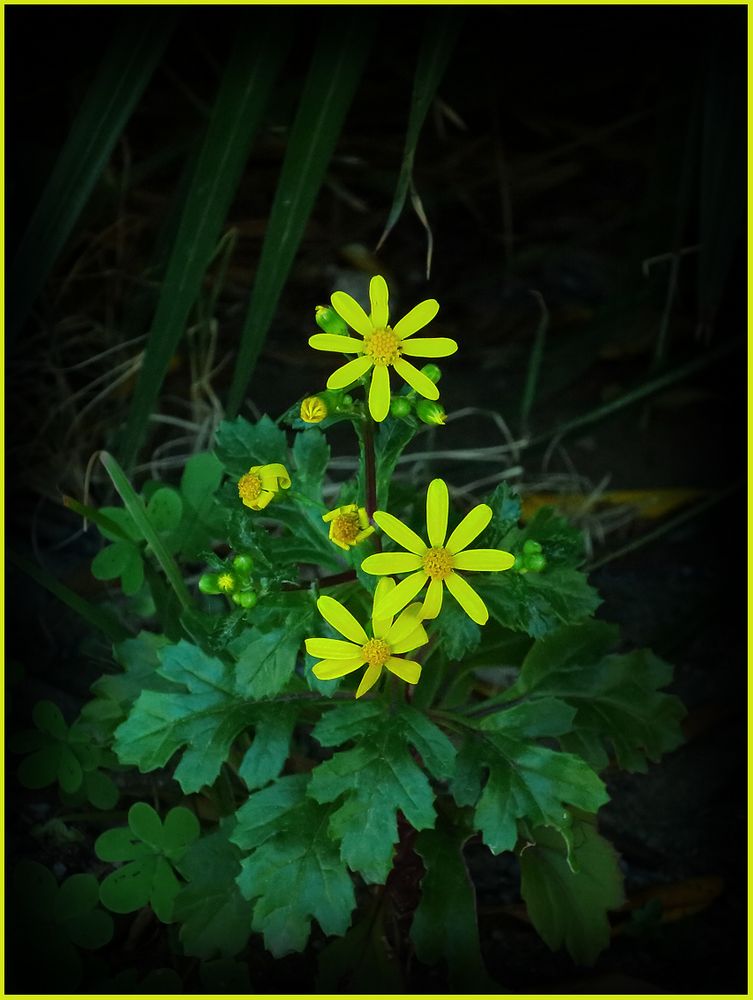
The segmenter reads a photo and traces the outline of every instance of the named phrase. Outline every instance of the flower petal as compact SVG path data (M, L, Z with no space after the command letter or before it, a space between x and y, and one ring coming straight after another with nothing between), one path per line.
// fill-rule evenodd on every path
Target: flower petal
M332 390L344 388L366 373L371 367L373 363L372 358L365 355L354 359L337 369L330 376L327 382L327 387Z
M459 349L456 341L450 338L418 338L402 343L402 353L407 356L423 358L439 358L452 355Z
M422 616L426 619L433 619L437 617L441 609L443 594L443 586L442 581L435 579L430 582L424 601L422 612Z
M317 602L317 606L323 618L334 628L348 639L360 645L365 644L368 640L368 636L363 628L349 611L338 601L328 596L321 596Z
M400 640L393 644L390 644L393 653L398 654L409 652L428 643L428 636L422 625L418 625L414 630Z
M352 672L362 666L365 661L363 657L346 660L342 659L331 659L323 660L313 666L312 671L317 678L321 680L328 680L340 677Z
M381 674L382 670L382 666L373 665L368 667L363 676L355 695L356 698L359 698L374 686Z
M334 351L344 353L362 353L364 350L364 342L350 337L332 334L326 334L322 333L311 336L308 342L311 347L317 350L328 351Z
M389 310L388 306L389 298L388 287L384 277L380 275L376 275L371 279L369 291L371 306L371 314L370 318L374 328L383 328L387 326L389 319Z
M389 373L388 367L384 365L374 365L368 399L369 410L373 419L377 422L382 422L389 413L391 399Z
M362 562L361 567L364 572L373 575L383 575L407 573L419 569L422 564L421 558L414 553L400 552L386 552L370 555ZM384 617L380 612L379 618Z
M370 320L358 302L348 294L341 291L332 293L331 300L332 304L336 311L345 321L351 327L364 337L372 333L373 326Z
M377 525L392 539L408 551L421 555L425 553L428 547L418 535L397 518L385 511L375 511L373 517Z
M453 555L459 552L472 542L488 525L492 517L492 508L485 504L479 504L467 514L450 535L445 547Z
M446 484L443 480L436 478L429 484L426 501L426 516L428 536L431 545L435 547L443 546L445 540L447 529L449 498L448 490Z
M389 614L394 615L412 601L412 600L425 585L428 578L423 571L419 571L401 581L395 588L375 609L379 617L385 617Z
M374 614L372 609L372 631L375 638L384 638L392 627L393 619L391 615L378 617ZM383 576L378 580L373 599L373 608L394 589L396 585L394 579L389 576Z
M428 299L418 304L393 327L393 332L402 339L409 337L432 321L439 311L439 303L433 299Z
M457 573L452 573L444 581L449 591L472 620L480 625L484 625L488 619L488 611L482 599L465 579Z
M421 628L422 604L416 603L407 608L402 612L388 631L383 637L388 644L392 647L404 641L407 636L413 634L417 628Z
M330 659L352 659L360 655L360 646L341 640L325 638L312 638L305 641L306 652L317 658Z
M499 572L511 568L515 561L515 556L503 550L491 549L475 549L463 551L454 556L455 569L476 571Z
M393 656L389 658L386 664L387 669L405 681L410 684L416 684L420 677L422 666L417 662Z
M428 399L435 400L439 398L439 391L437 387L426 375L402 357L395 360L394 367L397 373L413 388L423 396Z
M279 485L285 489L289 488L291 484L290 478L285 466L279 463L272 463L262 467L262 475L274 475L279 481Z

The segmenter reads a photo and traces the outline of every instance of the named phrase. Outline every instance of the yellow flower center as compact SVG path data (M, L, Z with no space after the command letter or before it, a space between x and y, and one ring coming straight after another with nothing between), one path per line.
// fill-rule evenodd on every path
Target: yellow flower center
M432 580L445 580L453 571L453 558L450 552L443 547L433 547L428 550L423 557L423 569Z
M334 518L331 529L332 537L344 544L355 544L358 535L362 529L359 521L358 512L353 512L343 513Z
M365 348L365 353L371 356L375 365L382 366L393 364L401 356L401 340L389 327L381 329L376 329L368 336L364 338Z
M230 573L225 573L220 575L217 582L218 587L225 592L233 591L235 582L233 577Z
M249 472L243 475L238 483L238 492L242 500L247 501L255 501L259 496L262 489L262 483L261 478L258 474Z
M383 667L391 655L391 650L389 646L384 640L373 638L366 642L362 647L362 653L368 665L372 667L376 666Z

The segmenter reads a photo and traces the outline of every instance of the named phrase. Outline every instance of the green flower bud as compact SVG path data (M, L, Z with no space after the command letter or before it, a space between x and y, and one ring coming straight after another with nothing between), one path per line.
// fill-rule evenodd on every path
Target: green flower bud
M512 568L514 572L520 572L524 565L523 559L521 555L517 555L515 558L515 561Z
M523 546L523 552L528 555L542 552L542 547L540 543L532 539L527 539Z
M244 553L240 553L233 558L233 568L240 573L247 574L253 569L254 562L251 555Z
M239 599L238 604L246 610L253 608L257 602L257 597L255 592L251 591L246 591L237 595Z
M442 375L441 369L435 363L428 363L419 370L424 374L434 383L438 383Z
M400 418L408 416L411 411L411 402L404 396L394 396L391 402L390 412L393 417Z
M198 582L199 589L202 593L214 595L221 593L218 583L218 575L215 573L202 574Z
M242 600L243 594L237 592L232 594L232 600L235 605L242 606Z
M534 553L525 557L525 565L531 572L542 572L546 567L546 559L544 555L540 553Z
M346 323L332 307L319 305L315 310L315 320L318 326L326 333L347 336L349 335L349 330Z
M434 401L425 399L421 399L416 405L416 414L420 420L427 424L440 426L445 424L446 418L446 414L442 405Z

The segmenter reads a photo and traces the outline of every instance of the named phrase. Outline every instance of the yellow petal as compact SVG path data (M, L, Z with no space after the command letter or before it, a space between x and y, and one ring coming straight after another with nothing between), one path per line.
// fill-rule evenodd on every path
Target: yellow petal
M483 601L466 580L457 573L452 573L444 581L449 591L472 620L481 626L488 621L488 611Z
M313 666L312 671L317 678L321 680L328 680L340 677L352 672L362 666L365 661L363 657L346 660L342 659L331 659L323 660Z
M363 676L354 697L359 698L374 686L381 674L382 670L381 666L372 665L368 667Z
M327 387L332 390L341 389L346 387L366 373L372 365L373 362L370 356L362 356L348 362L344 365L337 369L331 374L327 382Z
M430 544L434 547L442 546L446 537L449 500L448 490L445 482L438 478L431 481L427 491L426 506L426 514L427 528Z
M422 625L418 625L415 629L402 639L391 646L392 652L397 654L409 652L424 645L428 642L428 636Z
M402 353L407 356L423 358L439 358L453 355L458 349L457 342L450 338L416 338L402 344Z
M421 670L421 665L416 662L393 656L387 661L386 666L391 672L410 684L416 684L420 678Z
M392 647L404 641L406 637L416 631L420 626L422 610L422 606L419 602L405 609L399 616L384 636L385 641Z
M389 373L388 367L383 365L376 365L373 371L368 399L370 415L377 422L382 422L389 413L391 399Z
M369 292L371 305L371 322L375 328L383 328L387 326L389 319L389 310L388 306L389 296L387 284L384 278L380 275L376 275L371 279Z
M419 571L401 581L389 595L376 607L375 611L380 618L395 614L412 601L412 600L425 585L428 578L423 571Z
M375 511L373 517L377 525L392 539L408 551L422 556L426 551L427 546L420 537L396 517L384 511Z
M279 486L284 489L290 488L291 482L290 478L285 466L279 463L272 463L262 467L262 473L275 476L279 481Z
M326 638L312 638L306 640L305 645L306 651L314 657L326 659L352 659L360 655L360 646L345 641Z
M364 337L372 333L373 326L367 315L357 301L345 292L337 291L331 295L332 305L345 322Z
M349 611L338 601L328 596L321 596L317 602L317 606L323 618L334 628L348 639L360 645L364 644L369 640L363 628Z
M308 342L311 347L317 350L328 351L333 351L343 353L362 353L364 349L364 341L344 336L322 333L311 336Z
M364 572L373 575L382 575L407 573L419 569L422 564L420 557L413 553L397 552L371 554L362 562L361 567Z
M390 576L384 576L379 579L374 593L373 604L374 609L395 587L395 581ZM372 631L375 638L383 638L392 627L392 616L386 616L378 617L372 612Z
M433 619L437 617L441 609L443 594L443 585L441 580L432 580L429 585L424 601L422 613L423 617L427 619Z
M394 367L397 373L413 388L423 396L428 399L435 400L439 398L439 391L436 385L424 374L408 361L401 357L394 362Z
M489 549L475 549L463 551L454 556L454 565L456 569L461 570L499 572L511 568L515 561L515 556L503 550Z
M457 526L446 543L447 550L452 554L458 553L473 541L488 525L492 517L492 508L485 504L479 504L470 511Z
M254 509L258 510L262 510L266 508L274 497L275 495L275 491L269 491L263 490L256 499Z
M407 338L431 322L438 312L439 308L438 302L433 299L428 299L417 305L393 327L394 333L401 338Z

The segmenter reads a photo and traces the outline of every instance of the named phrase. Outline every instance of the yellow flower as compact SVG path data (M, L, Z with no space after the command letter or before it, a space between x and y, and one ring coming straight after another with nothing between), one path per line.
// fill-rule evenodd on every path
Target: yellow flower
M358 544L374 532L374 528L369 523L369 519L365 509L354 504L350 504L338 508L322 516L323 521L329 524L329 538L333 543L346 550Z
M291 485L291 480L284 466L278 463L274 463L269 465L252 467L249 472L243 475L238 482L238 493L245 506L257 511L264 509L281 489L288 489Z
M325 419L328 414L328 410L324 400L317 396L312 396L304 399L301 404L300 411L300 416L303 421L309 423L318 423Z
M325 638L310 638L305 643L307 652L313 656L323 658L313 666L313 674L321 680L338 678L354 671L367 663L367 667L356 692L356 698L360 697L376 683L385 668L408 683L417 684L421 673L421 664L396 655L414 650L429 641L420 619L420 607L417 603L406 609L394 622L391 615L372 615L371 637L351 613L338 601L328 596L321 596L316 603L324 619L348 641ZM379 581L374 598L374 608L396 588L393 579L386 578Z
M368 399L371 414L375 421L383 421L389 412L391 396L389 370L390 365L414 389L424 397L434 400L439 397L439 391L431 380L408 361L405 357L436 358L451 355L457 350L457 343L449 338L410 338L436 316L439 306L435 299L425 300L416 306L393 327L389 326L388 289L385 279L377 274L370 282L371 313L369 317L351 296L341 290L332 294L332 304L338 313L363 339L323 333L314 335L309 339L309 345L318 350L333 351L359 356L337 369L327 381L328 389L342 389L373 369Z
M373 518L385 533L408 551L400 553L391 552L374 554L365 559L361 567L365 572L376 575L411 572L411 574L386 595L377 608L379 615L395 614L410 601L429 583L422 610L422 618L435 618L441 610L444 585L473 621L483 626L488 619L488 611L482 599L458 571L503 571L513 567L515 556L498 549L465 549L487 527L492 516L492 509L486 504L477 505L463 519L446 541L449 499L447 486L442 479L434 479L427 490L426 515L429 545L398 519L386 512L376 511Z
M231 593L235 588L235 579L232 574L226 572L219 575L217 579L217 587L224 593Z

